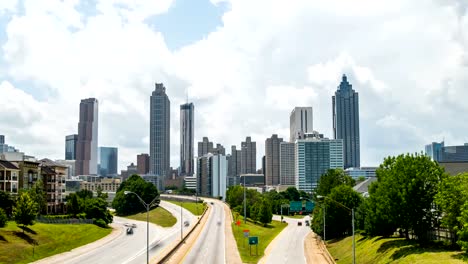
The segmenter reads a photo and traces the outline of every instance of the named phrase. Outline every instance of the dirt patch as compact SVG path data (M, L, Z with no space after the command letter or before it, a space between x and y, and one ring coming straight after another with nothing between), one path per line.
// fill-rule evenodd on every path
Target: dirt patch
M312 232L305 238L304 245L304 249L306 257L307 263L328 264L333 264L335 263L333 259L331 257L320 238L316 234Z

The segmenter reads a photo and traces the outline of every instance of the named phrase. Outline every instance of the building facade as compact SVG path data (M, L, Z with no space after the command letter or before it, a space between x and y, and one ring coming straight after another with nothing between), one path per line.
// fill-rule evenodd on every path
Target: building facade
M463 144L465 145L453 146L446 146L442 147L441 151L441 155L440 162L468 162L468 143Z
M76 175L97 175L98 147L98 100L94 98L90 98L81 100L80 107L80 113L78 127L78 137L76 147Z
M166 93L166 89L162 83L156 83L155 88L150 98L150 172L155 175L165 176L168 175L170 167L170 102Z
M18 194L19 188L19 175L20 171L19 167L15 164L11 162L4 160L0 160L0 191L3 191L14 195Z
M191 176L194 172L193 168L194 148L194 107L193 103L188 103L180 106L180 154L180 175L187 176Z
M202 157L198 158L197 171L197 193L202 196L217 197L222 197L223 200L225 200L227 185L227 161L225 155L215 155L208 153Z
M114 147L100 147L99 150L99 161L99 175L105 177L116 177L118 173L117 171L118 169L118 149Z
M362 167L360 168L348 168L345 170L345 174L350 176L355 179L357 179L361 177L369 178L372 177L376 177L376 173L377 167Z
M150 159L148 154L142 153L144 154L141 154L137 155L137 171L139 175L141 175L148 174L150 169Z
M295 149L296 153L296 158L295 169L297 177L295 179L295 184L297 189L307 192L311 192L316 189L320 178L328 169L337 168L344 168L343 140L340 139L336 140L332 140L324 138L310 138L303 140L297 140Z
M292 111L290 115L290 142L294 143L297 138L298 140L298 135L305 133L309 133L313 131L313 111L312 107L295 107Z
M76 134L72 134L74 135L70 135L66 136L65 143L65 160L76 160L76 150L78 138L78 135Z
M245 142L241 142L241 169L240 174L247 174L251 173L254 174L257 172L256 165L256 143L255 141L251 141L251 137L246 137L246 141Z
M351 85L347 80L346 75L343 75L342 80L334 96L332 96L332 106L334 139L343 139L344 159L344 168L355 167L360 167L360 140L359 117L359 100L358 93L353 90Z
M281 142L280 145L280 180L279 184L282 185L295 186L295 143L287 142Z
M65 212L65 193L66 187L67 167L56 163L51 160L47 159L41 159L40 162L42 180L44 185L44 190L46 194L46 198L47 204L44 209L47 214L61 214Z
M264 171L262 171L265 177L265 185L276 185L280 184L280 143L283 142L283 138L278 138L277 134L273 134L271 138L267 138L265 142L265 163L262 167Z
M433 161L440 162L442 159L442 148L444 148L444 143L443 141L439 143L435 142L432 142L432 143L425 146L425 154L430 157Z
M198 157L201 157L209 153L213 153L213 142L210 142L208 138L209 137L203 137L201 142L198 142Z

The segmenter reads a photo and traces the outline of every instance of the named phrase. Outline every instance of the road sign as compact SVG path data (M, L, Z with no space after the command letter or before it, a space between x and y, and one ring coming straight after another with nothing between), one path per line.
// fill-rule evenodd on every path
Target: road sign
M254 236L256 237L253 236L251 237L249 237L249 245L258 245L258 237Z
M314 210L315 204L314 202L308 201L306 202L305 211L308 212L312 212Z
M302 211L302 201L291 201L290 204L290 212L298 212Z
M244 237L247 237L245 238L249 237L249 232L250 234L249 230L243 230Z
M236 225L239 226L240 226L241 222L240 220L237 220Z

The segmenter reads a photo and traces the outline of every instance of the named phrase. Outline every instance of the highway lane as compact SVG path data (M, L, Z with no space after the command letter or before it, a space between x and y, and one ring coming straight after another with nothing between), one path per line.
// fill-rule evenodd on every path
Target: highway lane
M307 215L307 218L303 219L284 218L288 225L278 236L272 243L274 243L269 255L265 257L265 261L262 263L273 264L283 264L287 263L296 264L305 264L306 262L305 254L304 249L304 241L307 235L312 232L310 226L305 226L305 219L310 219ZM280 221L280 217L275 215L273 219L279 221ZM298 226L298 221L302 221L302 226Z
M225 252L225 215L224 206L222 202L218 200L202 198L212 207L205 226L194 245L190 250L184 260L184 263L192 264L197 263L226 263ZM211 206L210 202L214 202Z
M81 254L80 255L67 258L65 254L63 258L58 258L57 263L77 264L86 263L114 264L119 263L146 263L146 222L133 220L120 217L114 217L114 223L125 231L113 240ZM158 254L168 245L177 239L180 239L181 222L180 217L180 207L162 200L160 206L172 213L177 219L177 223L172 227L168 228L164 228L150 223L149 228L150 254L150 259ZM183 208L182 215L184 220L188 219L190 226L187 227L183 226L184 232L192 225L196 222L196 217L188 211ZM133 235L126 235L124 223L134 223L138 226L134 230Z

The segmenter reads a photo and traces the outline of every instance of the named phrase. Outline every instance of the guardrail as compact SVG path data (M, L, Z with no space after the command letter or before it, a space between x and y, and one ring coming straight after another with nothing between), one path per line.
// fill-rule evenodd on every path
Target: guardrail
M165 263L178 249L184 242L192 233L200 223L203 218L205 215L208 209L208 206L207 206L202 214L199 218L198 220L191 230L187 233L183 239L176 244L173 249L172 249L156 263L160 264Z
M93 224L93 219L87 219L71 218L65 219L51 218L37 217L36 220L38 222L48 224Z

